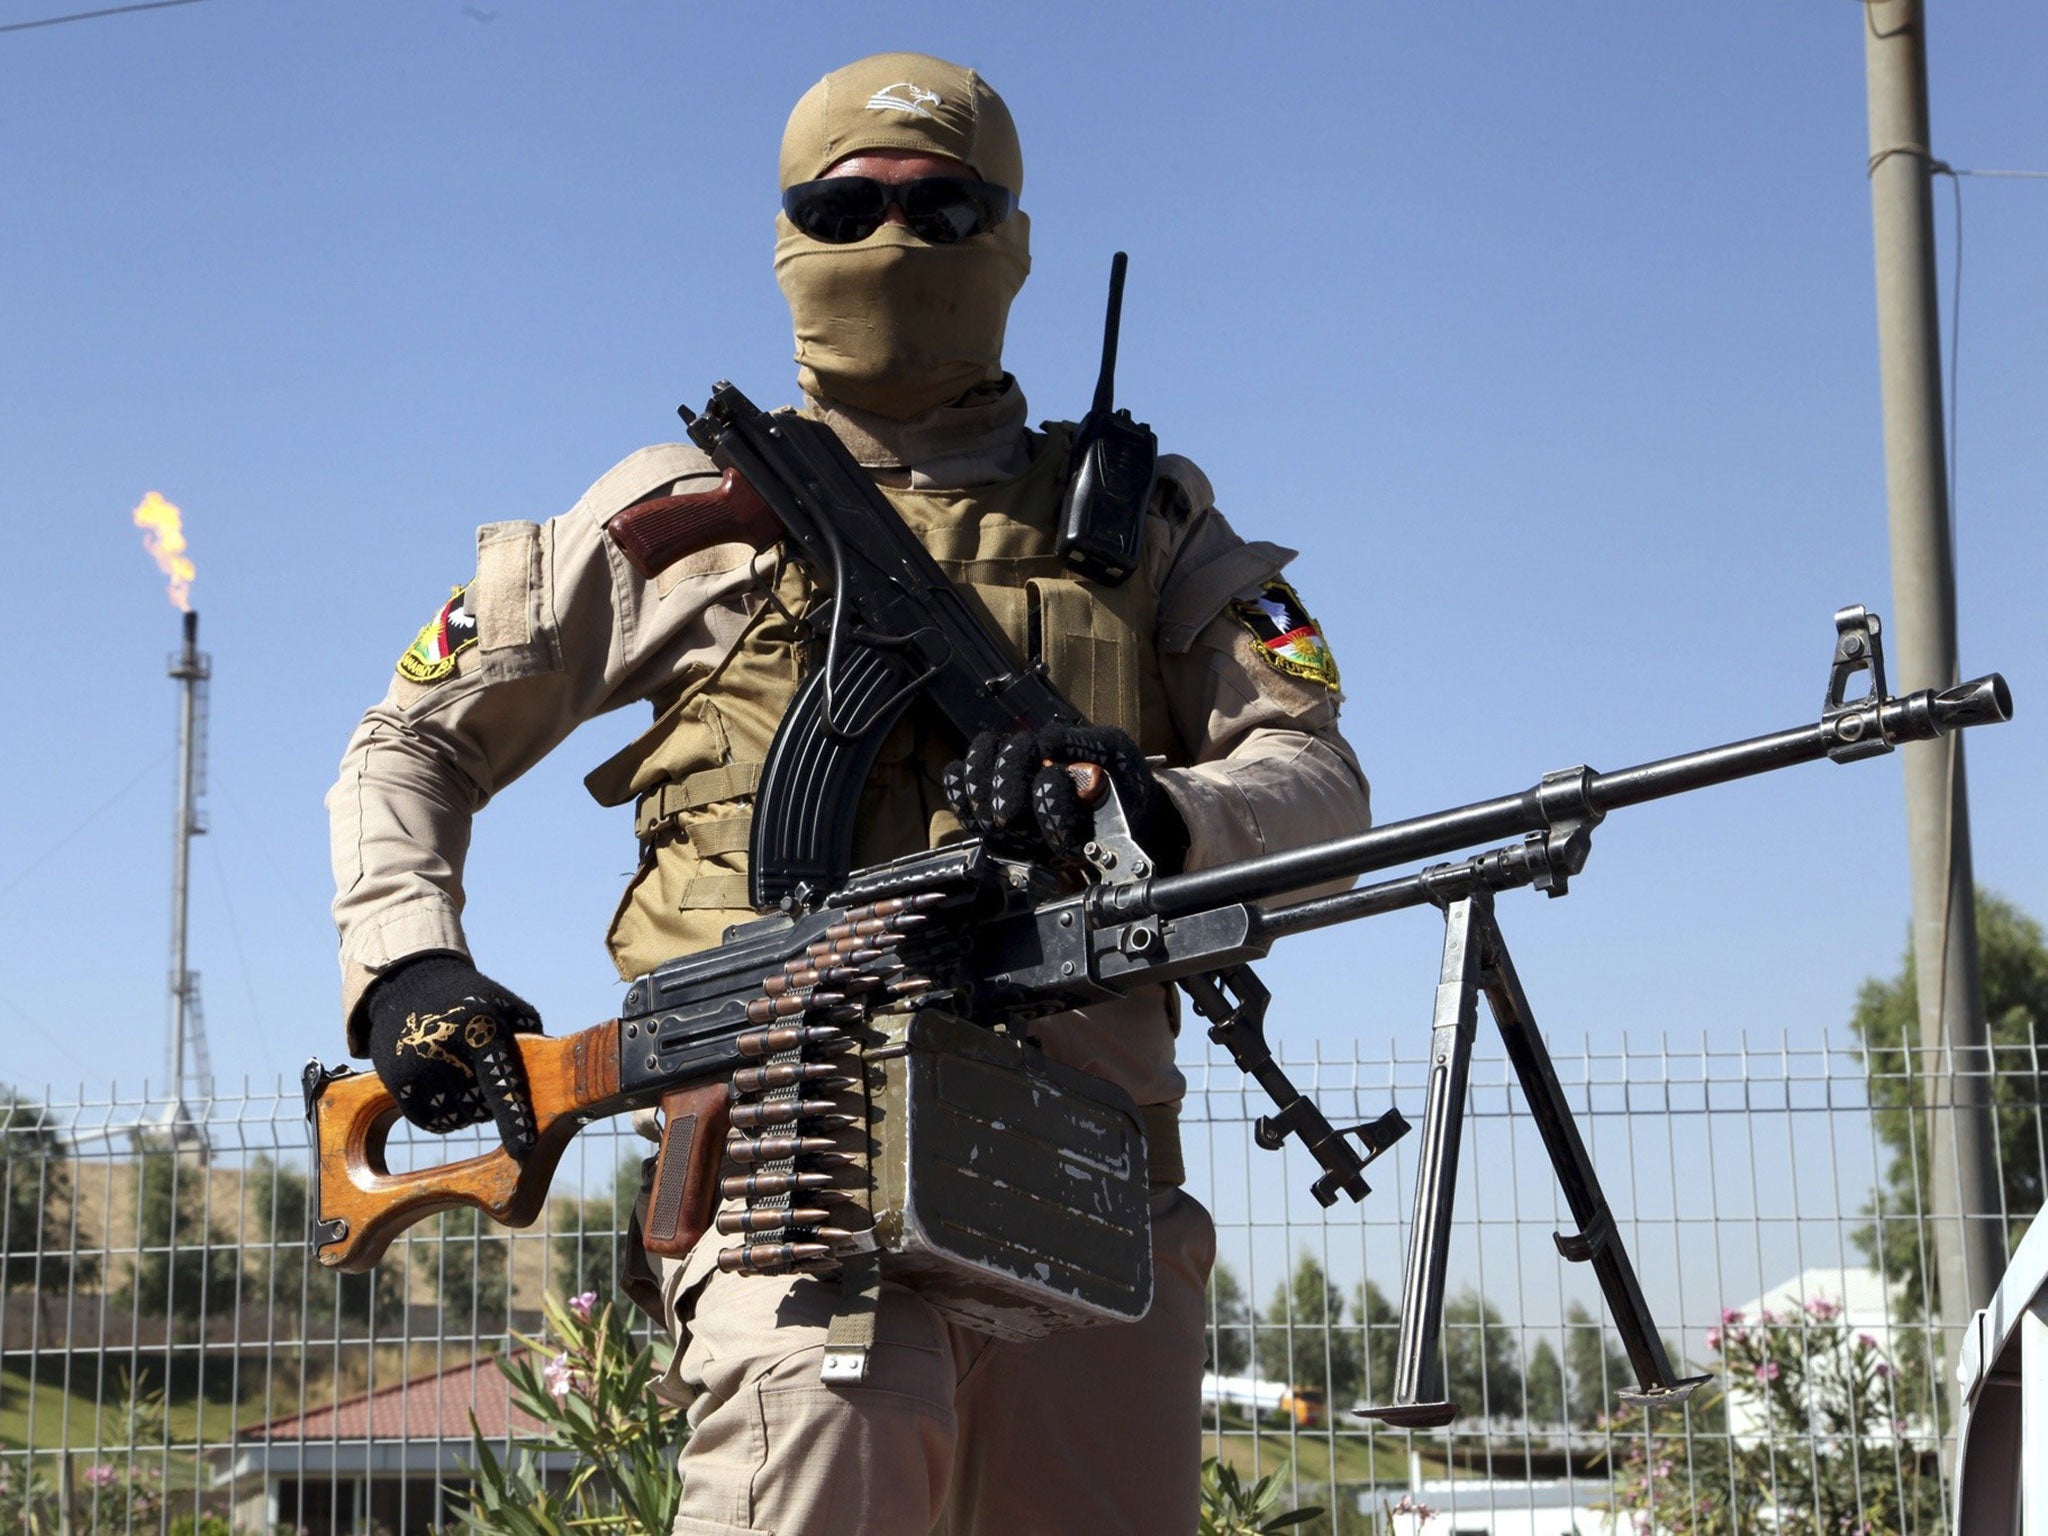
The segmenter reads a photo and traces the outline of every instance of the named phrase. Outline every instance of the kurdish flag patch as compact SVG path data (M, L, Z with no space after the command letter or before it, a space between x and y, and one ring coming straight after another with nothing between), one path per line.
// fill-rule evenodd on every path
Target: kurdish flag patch
M454 587L449 598L432 620L420 630L410 645L398 660L396 669L400 676L415 683L433 683L455 672L458 654L477 642L478 632L476 620L466 607L466 587Z
M1288 583L1276 577L1263 583L1256 597L1235 599L1229 608L1232 615L1254 638L1267 662L1283 673L1335 689L1339 684L1338 667L1318 623L1308 614L1299 597Z

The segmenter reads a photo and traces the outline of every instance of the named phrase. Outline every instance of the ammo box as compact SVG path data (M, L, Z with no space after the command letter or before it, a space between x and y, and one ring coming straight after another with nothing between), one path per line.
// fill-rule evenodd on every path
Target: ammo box
M1136 1321L1150 1308L1153 1284L1145 1137L1139 1112L1123 1089L1044 1058L1039 1049L933 1009L873 1020L890 1038L867 1049L873 1144L871 1207L885 1275L908 1285L950 1319L1003 1339L1028 1339L1099 1323Z

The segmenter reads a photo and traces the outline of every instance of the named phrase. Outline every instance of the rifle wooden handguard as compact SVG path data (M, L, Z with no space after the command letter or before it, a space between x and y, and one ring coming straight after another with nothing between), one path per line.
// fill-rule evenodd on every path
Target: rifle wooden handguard
M572 1137L593 1119L633 1108L620 1088L619 1025L613 1021L562 1038L523 1033L515 1037L527 1073L537 1133L535 1146L522 1164L503 1149L412 1173L390 1173L385 1164L386 1137L401 1116L394 1098L374 1074L352 1072L308 1083L315 1169L313 1239L320 1264L351 1273L369 1270L400 1231L439 1211L468 1205L509 1226L529 1226L542 1211L555 1168Z
M731 468L726 469L717 487L706 492L647 499L616 513L605 524L606 531L640 576L650 579L686 556L721 543L743 542L759 549L783 536L783 525L750 484Z

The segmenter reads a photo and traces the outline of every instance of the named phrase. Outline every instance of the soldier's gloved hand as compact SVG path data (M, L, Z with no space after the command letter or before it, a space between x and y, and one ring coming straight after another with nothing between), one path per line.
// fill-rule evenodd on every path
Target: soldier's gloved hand
M377 978L366 1000L372 1060L379 1078L393 1094L404 1117L414 1125L441 1135L485 1120L494 1121L507 1151L522 1160L535 1144L535 1119L526 1073L513 1036L541 1030L538 1013L516 995L479 973L465 957L437 952L405 961Z
M1114 727L1055 725L1038 732L984 733L974 739L965 757L947 766L943 782L950 808L970 832L1034 852L1073 854L1089 839L1093 812L1081 798L1067 765L1088 762L1104 769L1139 840L1159 862L1177 865L1188 847L1187 830L1129 735Z

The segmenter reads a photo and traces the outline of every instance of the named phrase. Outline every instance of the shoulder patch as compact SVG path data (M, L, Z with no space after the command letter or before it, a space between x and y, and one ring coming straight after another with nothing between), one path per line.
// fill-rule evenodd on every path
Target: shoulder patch
M477 620L466 605L466 587L456 587L435 617L419 631L396 665L397 674L411 682L423 684L439 681L455 671L458 654L478 642Z
M1229 610L1233 618L1254 637L1265 660L1278 671L1334 689L1340 685L1337 664L1319 625L1307 612L1295 590L1286 582L1275 576L1262 583L1256 597L1234 599Z

